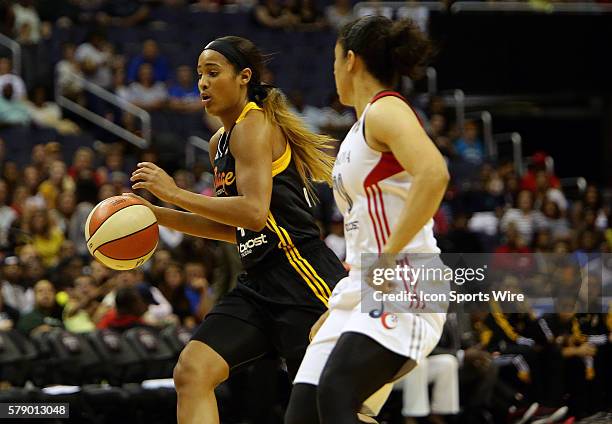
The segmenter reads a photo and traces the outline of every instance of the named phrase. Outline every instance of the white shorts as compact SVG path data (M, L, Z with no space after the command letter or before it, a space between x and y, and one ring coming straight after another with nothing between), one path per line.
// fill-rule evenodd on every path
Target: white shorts
M438 342L445 319L445 314L439 313L398 313L384 314L374 319L369 313L361 311L361 285L358 277L350 276L340 281L336 286L329 301L329 315L309 345L293 384L302 383L318 385L321 373L337 341L344 332L354 332L366 335L391 351L419 362L431 352ZM385 385L375 398L366 403L373 416L377 415L391 390L391 385Z

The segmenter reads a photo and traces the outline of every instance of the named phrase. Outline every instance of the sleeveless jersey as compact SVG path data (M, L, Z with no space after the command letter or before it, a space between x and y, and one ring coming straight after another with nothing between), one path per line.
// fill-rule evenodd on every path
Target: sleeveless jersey
M266 227L260 232L253 231L240 227L236 229L237 246L243 266L247 271L260 264L273 262L280 254L280 260L286 260L301 267L305 263L299 252L299 247L309 241L320 239L320 232L314 218L312 204L293 161L290 146L288 142L283 155L273 162L271 171L273 179L271 202ZM220 197L237 196L235 159L230 150L232 129L222 134L218 143L214 161L214 175L216 195ZM240 122L250 110L262 110L253 101L245 106L236 123Z
M410 188L412 178L397 161L391 152L378 152L369 147L365 139L365 120L368 110L375 101L386 96L394 96L404 99L398 93L386 91L378 94L366 107L362 115L349 132L340 146L333 172L334 198L344 218L344 230L347 247L346 261L354 270L361 269L360 257L361 253L380 253L396 223L405 204L405 199ZM433 222L431 218L408 244L401 250L406 253L440 253L433 235Z

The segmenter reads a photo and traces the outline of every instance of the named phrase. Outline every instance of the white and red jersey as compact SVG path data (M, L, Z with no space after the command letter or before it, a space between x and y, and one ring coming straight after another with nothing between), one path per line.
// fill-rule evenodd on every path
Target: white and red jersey
M386 91L376 95L366 107L362 115L349 132L340 147L333 170L334 196L337 204L344 217L344 230L347 247L346 252L346 261L355 271L361 267L361 253L380 253L405 206L406 197L411 186L412 176L400 165L391 152L378 152L369 147L365 139L365 119L372 104L382 97L389 96L403 97L396 92ZM436 253L440 252L433 234L433 222L431 218L425 225L401 251L408 253Z

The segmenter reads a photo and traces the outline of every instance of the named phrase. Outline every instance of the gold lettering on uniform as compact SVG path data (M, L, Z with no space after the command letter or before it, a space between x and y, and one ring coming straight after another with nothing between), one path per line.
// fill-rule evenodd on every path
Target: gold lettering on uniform
M217 167L214 167L214 179L215 189L218 190L221 188L225 191L226 186L230 186L234 183L236 178L233 172L229 171L230 172L223 172L219 173Z

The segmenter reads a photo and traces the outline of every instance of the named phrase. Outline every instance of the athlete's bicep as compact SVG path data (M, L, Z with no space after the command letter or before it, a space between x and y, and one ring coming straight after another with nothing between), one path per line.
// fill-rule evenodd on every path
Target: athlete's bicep
M447 168L444 159L421 125L412 109L400 99L395 97L387 97L380 100L373 105L367 115L367 123L369 131L377 142L388 147L397 160L408 173L414 176L425 173L443 176L447 175Z
M263 115L252 119L248 118L241 122L240 126L236 126L232 133L232 139L230 145L231 152L235 159L236 181L238 193L248 199L255 221L264 225L269 211L272 191L272 148Z

